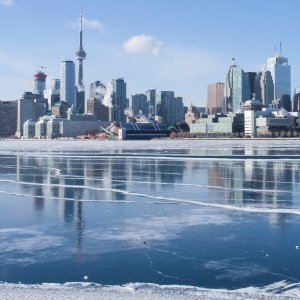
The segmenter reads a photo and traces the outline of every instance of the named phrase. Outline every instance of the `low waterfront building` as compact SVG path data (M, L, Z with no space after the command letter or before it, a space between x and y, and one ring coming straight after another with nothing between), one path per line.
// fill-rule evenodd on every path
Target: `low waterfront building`
M24 122L23 129L23 134L24 132L23 138L26 139L31 139L35 138L35 134L36 122L35 122L31 120L26 120L28 121Z
M230 135L234 134L236 136L241 136L244 131L244 113L238 113L236 114L227 114L229 115L222 114L210 115L206 118L201 118L195 123L189 124L190 128L190 133L205 135L214 135L218 134L221 135Z

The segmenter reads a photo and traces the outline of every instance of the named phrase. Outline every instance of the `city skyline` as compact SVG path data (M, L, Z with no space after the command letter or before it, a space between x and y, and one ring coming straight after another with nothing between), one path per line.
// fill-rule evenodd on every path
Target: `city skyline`
M114 78L124 77L128 85L128 97L133 94L145 93L150 88L161 90L173 90L184 99L185 106L192 102L196 105L206 106L207 94L207 84L215 82L224 82L232 57L236 58L237 64L242 66L245 72L259 71L262 64L274 54L274 45L283 42L283 54L287 57L292 68L292 93L300 81L300 59L296 53L297 43L293 33L297 31L297 25L290 21L296 18L296 11L300 4L287 1L285 7L288 14L283 14L277 1L267 1L263 3L256 1L249 3L235 0L223 2L219 1L199 1L189 0L184 7L180 1L166 1L162 4L157 1L140 4L137 0L117 1L97 1L91 0L87 3L83 1L43 1L1 0L0 7L2 25L0 31L4 42L0 50L0 70L1 100L11 100L20 98L24 90L33 90L33 76L36 70L35 65L46 65L48 86L52 78L58 78L61 60L75 60L74 51L78 44L78 17L81 7L83 8L85 40L85 49L90 54L84 65L85 78L84 83L86 90L90 83L99 80L105 83L109 82ZM268 7L272 12L266 16L265 11ZM37 15L37 11L44 12Z

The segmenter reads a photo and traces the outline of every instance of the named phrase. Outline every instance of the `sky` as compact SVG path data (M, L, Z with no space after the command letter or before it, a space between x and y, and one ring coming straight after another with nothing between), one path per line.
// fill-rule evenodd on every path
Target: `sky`
M18 100L24 91L34 91L34 74L41 65L46 67L47 79L59 78L61 60L75 60L75 53L78 48L78 27L79 13L82 6L84 19L84 49L87 55L84 65L84 82L87 94L89 83L99 80L106 84L114 78L123 77L127 83L127 95L129 99L133 93L142 93L151 88L159 90L174 90L176 96L182 96L186 105L192 104L205 107L207 96L207 83L223 82L233 56L237 62L246 71L259 71L266 59L274 54L274 46L282 41L282 52L289 60L292 70L292 91L300 82L300 40L298 36L300 29L299 15L300 1L296 0L183 0L24 0L0 0L0 100Z

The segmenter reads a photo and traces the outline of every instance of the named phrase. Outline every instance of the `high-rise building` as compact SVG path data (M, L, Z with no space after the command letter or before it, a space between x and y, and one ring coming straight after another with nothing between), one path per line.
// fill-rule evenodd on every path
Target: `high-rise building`
M86 57L86 53L83 48L83 41L82 20L82 11L81 9L80 17L80 21L79 42L79 49L76 53L75 56L78 61L78 82L76 91L76 108L78 113L84 113L86 109L85 98L85 88L83 82L83 61Z
M224 89L223 110L224 113L231 112L235 113L240 111L242 103L250 99L250 89L248 77L240 66L237 65L235 59L233 58L228 72L226 78Z
M61 74L60 93L60 97L62 101L66 101L71 105L75 105L76 96L75 95L75 65L73 61L66 60L61 63L60 76Z
M207 95L207 105L209 112L209 114L215 114L220 113L222 112L222 108L224 92L224 83L217 82L217 83L208 84Z
M281 52L280 48L280 52L267 60L267 63L266 68L271 74L273 80L274 88L274 99L276 100L278 99L283 100L283 96L286 95L291 96L291 67L288 63L288 58L284 57Z
M126 121L125 110L129 105L128 101L126 97L126 83L123 78L119 78L117 79L113 79L112 82L113 91L112 96L112 106L110 110L110 121L119 121L124 122Z
M48 103L48 108L49 112L51 110L53 105L57 102L60 101L60 79L51 79L50 85L50 89L45 90L44 93L44 98L47 99Z
M293 111L296 112L300 112L300 87L296 87L294 92L293 101Z
M140 112L145 116L149 115L148 114L148 103L146 94L136 94L132 95L132 100L131 107L134 115L138 115Z
M255 79L255 86L254 91L255 95L255 99L263 101L262 102L263 106L268 107L273 104L272 103L273 99L274 101L274 86L272 76L270 72L271 71L263 70L259 72L258 72Z
M60 92L60 86L61 80L59 79L51 79L50 84L50 89L53 90L54 93L59 94Z
M34 76L35 80L34 78L35 83L34 88L34 92L37 94L43 95L44 91L46 88L46 79L47 75L43 72L42 71L38 71Z
M160 111L159 117L163 118L163 122L169 124L173 124L177 122L181 122L183 120L184 116L184 108L183 101L182 97L175 97L174 91L161 91Z
M150 89L146 91L146 94L148 103L148 107L149 111L148 112L153 115L155 115L157 114L157 110L156 108L157 104L156 97L157 99L156 89Z
M255 94L255 84L256 74L258 73L254 72L247 72L245 73L248 79L249 83L249 86L250 98L248 99L252 98L253 94Z
M17 101L0 101L0 136L3 137L8 137L12 136L16 133L17 125Z

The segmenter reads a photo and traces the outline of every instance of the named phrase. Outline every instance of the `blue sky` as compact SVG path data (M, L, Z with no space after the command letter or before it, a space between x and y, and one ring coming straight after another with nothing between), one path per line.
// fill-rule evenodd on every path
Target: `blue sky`
M160 90L174 90L177 96L183 96L185 104L205 105L207 94L207 84L219 81L223 82L232 57L247 71L257 71L267 58L273 55L275 45L282 41L284 55L288 57L292 68L292 90L300 83L300 51L298 35L300 31L300 1L294 0L281 1L277 0L159 0L0 0L0 100L18 99L24 90L33 90L33 76L36 70L35 65L47 65L46 72L49 78L59 78L60 62L64 59L75 60L74 54L78 46L78 30L76 26L81 6L85 17L84 36L84 48L87 53L87 58L84 63L84 79L86 88L91 81L100 80L107 84L112 78L124 77L128 87L128 95L145 92L148 88L156 88Z

